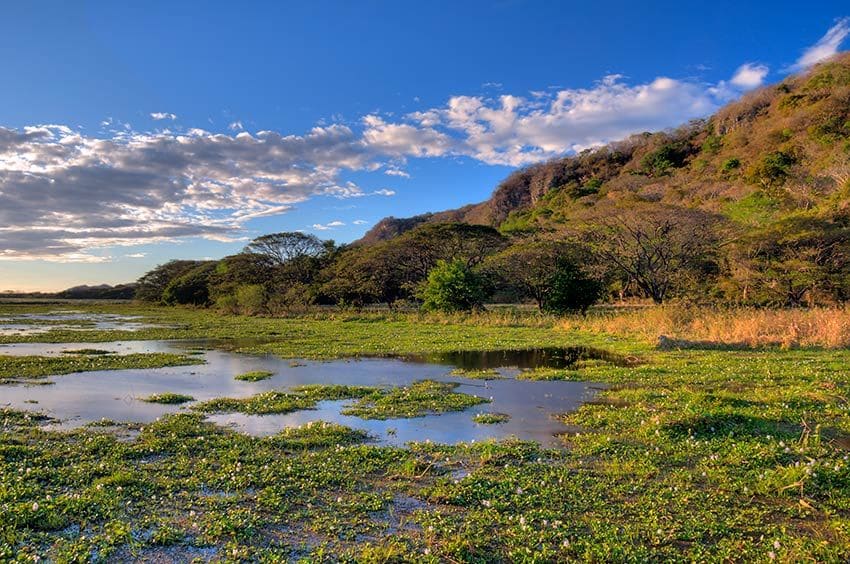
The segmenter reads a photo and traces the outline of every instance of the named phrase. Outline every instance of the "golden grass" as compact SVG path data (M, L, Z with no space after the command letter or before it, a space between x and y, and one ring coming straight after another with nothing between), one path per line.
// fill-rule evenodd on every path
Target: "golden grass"
M719 309L675 306L659 306L596 312L586 317L572 316L560 322L565 329L607 333L657 343L662 335L668 339L667 346L671 348L734 347L748 347L753 348L775 346L786 348L812 347L819 348L850 348L850 307L769 310L749 308Z

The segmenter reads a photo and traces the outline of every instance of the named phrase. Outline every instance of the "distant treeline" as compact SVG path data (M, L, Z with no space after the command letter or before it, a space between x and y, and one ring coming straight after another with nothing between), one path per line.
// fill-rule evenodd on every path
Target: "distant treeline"
M169 304L191 304L252 313L285 311L320 304L361 306L374 303L404 304L443 309L473 309L485 302L533 302L546 311L582 310L595 301L639 297L662 303L673 299L690 302L778 307L833 305L850 301L850 54L843 54L781 82L752 92L710 117L670 131L639 134L608 145L526 167L509 175L486 202L408 219L384 218L357 244L341 246L300 233L278 233L257 238L239 254L214 262L172 261L146 274L138 283L137 298Z
M739 247L720 238L710 213L636 209L601 220L583 232L525 236L505 235L490 227L457 223L425 223L395 238L374 244L339 245L299 232L269 234L253 240L241 253L215 261L172 261L155 268L137 281L136 299L172 305L212 306L234 313L262 314L301 310L317 305L362 307L371 304L415 306L444 310L474 310L486 302L511 303L532 302L545 312L582 311L597 301L638 297L661 303L673 299L704 303L733 303L737 305L792 306L845 302L850 294L850 277L843 253L831 260L828 248L815 261L802 255L769 271L769 275L742 291L728 291L740 270L761 259L758 253L737 256ZM817 236L832 238L828 231Z

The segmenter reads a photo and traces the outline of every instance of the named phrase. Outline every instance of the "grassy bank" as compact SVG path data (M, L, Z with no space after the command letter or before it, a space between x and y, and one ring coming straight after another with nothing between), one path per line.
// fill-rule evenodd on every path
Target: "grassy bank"
M592 344L640 355L644 363L628 366L592 362L558 376L610 384L595 400L561 417L574 431L564 438L564 450L544 450L534 444L512 442L443 446L423 443L404 449L368 445L361 433L329 424L292 428L267 438L252 438L216 427L195 414L175 414L146 427L132 441L120 441L106 429L92 428L65 433L43 431L36 417L6 411L0 421L0 559L38 555L58 560L161 559L287 559L385 561L730 561L848 561L850 551L850 351L797 348L654 350L654 330L614 337L591 316L569 331L558 320L448 319L372 315L274 320L218 317L219 329L296 341L250 345L294 356L338 352L430 351L441 347L470 348L556 344ZM206 312L151 310L150 316L181 325L184 337L207 326Z

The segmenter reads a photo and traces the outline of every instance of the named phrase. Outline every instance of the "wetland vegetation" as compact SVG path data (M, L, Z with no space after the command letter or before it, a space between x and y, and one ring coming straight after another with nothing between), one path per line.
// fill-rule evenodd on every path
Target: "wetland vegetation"
M597 347L641 362L582 361L570 368L547 368L565 379L605 383L595 399L568 413L552 414L566 425L558 448L509 439L448 444L421 441L402 446L374 444L365 431L333 423L310 422L256 437L207 421L204 410L304 409L326 400L345 399L361 416L412 416L449 398L448 408L473 406L471 394L457 394L449 383L427 382L379 389L372 386L305 386L258 397L220 399L218 404L196 403L141 426L128 421L58 431L37 404L4 409L0 423L0 553L3 559L103 560L126 559L276 560L557 561L565 560L846 560L850 555L850 353L843 349L795 347L657 349L655 337L604 332L620 315L603 311L566 320L508 312L466 315L372 314L329 313L285 319L210 316L204 311L113 305L105 310L142 316L147 327L119 339L182 338L229 335L243 338L241 350L298 358L488 350L562 345ZM105 362L125 355L63 355L56 357L3 357L4 378L21 378L16 365L43 377L73 363ZM59 328L38 338L72 343L115 341L98 329L71 333ZM513 422L494 424L500 413L480 412L480 427L496 428ZM0 306L6 315L33 309L29 306Z

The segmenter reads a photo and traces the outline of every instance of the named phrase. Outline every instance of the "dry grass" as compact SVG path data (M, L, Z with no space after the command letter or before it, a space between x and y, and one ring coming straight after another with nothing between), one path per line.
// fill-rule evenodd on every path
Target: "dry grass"
M667 306L601 312L585 317L570 317L562 322L563 328L621 335L655 343L662 336L667 337L666 346L672 348L743 347L751 348L775 346L786 348L812 347L821 348L850 348L850 307L828 308L769 310L745 308L735 309L719 309Z

